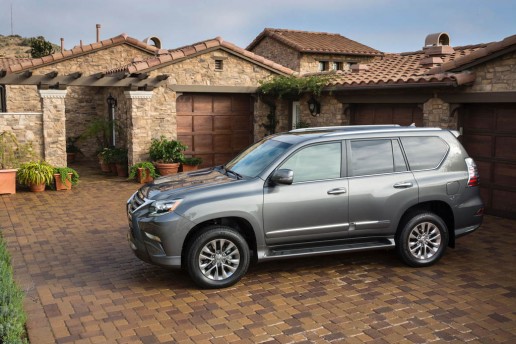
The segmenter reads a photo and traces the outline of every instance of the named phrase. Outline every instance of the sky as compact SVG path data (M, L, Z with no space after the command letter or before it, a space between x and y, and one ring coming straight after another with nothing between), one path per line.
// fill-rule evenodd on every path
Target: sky
M71 49L82 41L85 45L96 41L96 24L101 24L101 39L111 38L123 33L140 40L153 36L161 40L163 48L170 49L188 45L218 36L243 48L247 47L264 28L275 28L321 32L337 33L383 52L407 52L421 49L428 33L445 32L449 34L452 46L457 46L498 41L508 36L516 34L516 0L257 0L251 1L239 0L20 0L0 0L0 35L16 34L25 37L43 36L47 40L58 45L63 37L65 49Z

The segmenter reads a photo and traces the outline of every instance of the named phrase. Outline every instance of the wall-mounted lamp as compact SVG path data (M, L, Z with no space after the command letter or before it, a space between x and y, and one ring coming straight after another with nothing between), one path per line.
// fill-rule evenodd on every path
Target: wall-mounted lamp
M308 101L308 107L311 115L314 116L314 117L319 115L320 113L320 102L319 102L312 96Z

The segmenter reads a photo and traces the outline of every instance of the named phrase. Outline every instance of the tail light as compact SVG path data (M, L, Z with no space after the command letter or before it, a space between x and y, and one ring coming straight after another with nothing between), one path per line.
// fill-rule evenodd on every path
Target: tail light
M472 187L479 186L479 174L478 169L476 164L472 158L466 158L465 161L467 166L468 172L468 187Z

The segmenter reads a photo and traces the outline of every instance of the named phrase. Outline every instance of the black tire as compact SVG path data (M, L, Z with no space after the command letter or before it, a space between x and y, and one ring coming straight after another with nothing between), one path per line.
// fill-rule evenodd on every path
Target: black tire
M449 236L447 227L444 221L438 216L430 212L419 212L409 216L402 226L401 230L397 238L396 247L399 256L408 266L419 267L428 266L437 262L443 255L448 245Z
M186 256L186 264L187 270L193 281L202 288L224 288L235 284L246 274L250 261L250 253L248 245L246 241L240 233L229 227L216 225L208 227L196 238L191 242L187 249Z

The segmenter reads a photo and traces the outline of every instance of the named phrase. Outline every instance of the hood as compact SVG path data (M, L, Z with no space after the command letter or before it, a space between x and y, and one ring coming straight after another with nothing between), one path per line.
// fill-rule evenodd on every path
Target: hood
M227 176L214 169L206 169L198 171L168 175L155 179L153 183L145 186L142 188L142 192L148 199L161 199L169 196L177 191L182 193L190 190L203 188L216 185L224 184L237 181L233 178Z

